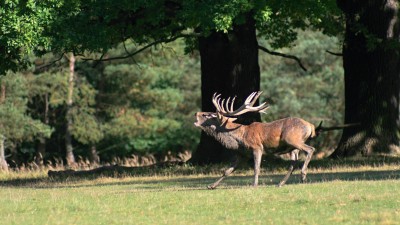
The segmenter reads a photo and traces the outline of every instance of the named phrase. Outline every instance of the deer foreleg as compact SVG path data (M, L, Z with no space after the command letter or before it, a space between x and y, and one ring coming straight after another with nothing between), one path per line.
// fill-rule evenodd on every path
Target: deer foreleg
M290 153L291 161L291 163L289 167L288 172L284 178L281 181L278 185L278 187L280 187L284 185L293 172L296 166L298 158L299 151L297 148Z
M253 185L255 188L258 184L258 178L260 171L261 162L262 156L262 150L255 150L253 151L254 161L254 180Z
M236 169L239 164L240 164L241 158L240 156L236 156L235 160L232 163L230 167L226 170L225 171L223 175L217 180L212 184L206 187L209 189L215 189L223 179L233 173Z

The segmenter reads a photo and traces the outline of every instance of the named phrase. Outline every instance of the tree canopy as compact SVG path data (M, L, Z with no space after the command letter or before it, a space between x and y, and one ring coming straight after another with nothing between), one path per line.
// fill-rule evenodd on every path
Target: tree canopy
M2 61L2 74L9 69L15 69L20 65L26 65L25 53L33 51L39 54L51 51L57 53L73 52L77 55L84 55L89 58L86 51L105 53L110 49L123 41L132 40L135 44L147 46L159 43L169 42L185 36L188 51L197 48L196 40L200 36L207 36L213 31L227 33L233 29L233 25L244 23L246 14L251 12L255 20L259 36L268 39L273 48L288 46L295 40L298 30L310 28L322 29L327 34L337 34L341 29L341 23L337 18L340 14L333 1L304 1L300 3L291 1L256 1L240 0L228 1L224 0L212 1L179 1L162 0L116 1L109 0L91 1L66 1L62 0L24 1L11 0L1 3L1 28L0 46ZM137 52L124 52L127 57Z

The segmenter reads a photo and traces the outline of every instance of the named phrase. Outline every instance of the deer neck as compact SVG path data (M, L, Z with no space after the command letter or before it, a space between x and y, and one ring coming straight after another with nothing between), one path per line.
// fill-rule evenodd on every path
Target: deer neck
M243 136L248 125L244 125L231 122L228 120L218 126L204 130L208 135L212 136L228 149L235 149L233 150L239 149L242 145L243 147Z

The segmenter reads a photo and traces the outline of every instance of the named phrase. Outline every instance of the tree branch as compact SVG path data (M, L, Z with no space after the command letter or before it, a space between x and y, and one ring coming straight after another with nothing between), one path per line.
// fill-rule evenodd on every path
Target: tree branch
M262 50L267 53L271 55L273 55L282 57L291 59L295 60L302 69L307 72L307 70L299 58L295 56L282 53L273 51L270 50L265 47L261 46L258 46L259 49Z
M339 56L341 57L344 55L342 53L338 53L332 52L328 50L326 50L326 52L335 56Z
M162 43L167 43L172 42L180 38L187 37L194 37L199 36L196 34L182 34L169 38L165 39L161 39L148 44L141 48L131 53L128 52L127 49L125 49L126 55L122 56L108 58L100 59L86 58L82 58L82 60L87 61L91 60L96 61L109 61L113 60L124 59L129 58L149 48L155 45Z
M36 67L35 70L39 70L39 71L46 68L51 66L60 61L61 61L65 54L64 52L63 52L60 57L54 60L47 64L40 66Z

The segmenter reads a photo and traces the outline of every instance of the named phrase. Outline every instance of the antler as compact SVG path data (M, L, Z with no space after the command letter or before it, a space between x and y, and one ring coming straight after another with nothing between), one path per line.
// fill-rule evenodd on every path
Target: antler
M231 102L230 101L230 96L227 100L225 104L225 108L224 106L225 98L224 100L223 98L221 102L220 94L215 93L213 96L212 101L217 110L217 112L225 116L238 116L243 114L247 112L255 112L264 113L267 108L269 107L266 102L265 102L260 105L255 107L253 106L260 95L261 95L262 91L258 91L260 92L254 92L249 95L242 106L236 110L233 110L234 100L235 102L236 97L233 98Z

